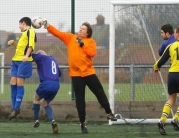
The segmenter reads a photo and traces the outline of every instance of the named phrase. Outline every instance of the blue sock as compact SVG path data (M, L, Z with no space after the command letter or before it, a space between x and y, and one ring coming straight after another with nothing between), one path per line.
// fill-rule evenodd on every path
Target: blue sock
M23 98L24 94L24 86L17 86L17 92L16 99L15 108L14 109L16 110L20 108Z
M40 104L33 104L32 110L33 108L34 112L34 120L38 120L39 118L39 116Z
M17 85L10 85L11 87L11 97L12 109L16 108L15 107L16 98L17 92Z
M48 105L45 107L44 108L48 117L50 121L54 120L53 111L52 113L52 108Z

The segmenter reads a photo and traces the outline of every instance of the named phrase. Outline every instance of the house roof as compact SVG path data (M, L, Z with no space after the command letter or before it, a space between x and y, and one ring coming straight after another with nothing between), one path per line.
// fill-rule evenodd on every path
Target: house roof
M123 65L130 64L154 64L155 61L150 48L148 45L140 45L136 46L130 45L132 46L127 46L119 47L115 49L115 64L125 64ZM49 54L56 58L58 63L61 65L68 65L67 55L67 51L66 47L63 42L59 40L59 39L48 33L37 33L38 41L36 45L35 51L42 49L49 52L47 53ZM95 57L93 59L94 65L108 65L109 63L109 49L103 49L99 48L101 49L97 49L97 53ZM4 49L0 49L0 53L1 52L5 53L5 60L4 62L6 66L10 65L11 64L11 60L15 52L15 48L12 46L10 46ZM158 51L158 47L157 46L153 46L153 49L157 59L159 58L157 51ZM19 38L21 34L16 34L16 37Z
M151 48L147 45L139 45L141 46L137 45L139 46L129 46L125 48L125 45L124 48L117 51L115 51L119 53L118 54L119 58L116 58L116 64L154 64L155 62L155 58L158 59L159 57L158 52L158 48L157 46L153 46L154 55L153 56Z

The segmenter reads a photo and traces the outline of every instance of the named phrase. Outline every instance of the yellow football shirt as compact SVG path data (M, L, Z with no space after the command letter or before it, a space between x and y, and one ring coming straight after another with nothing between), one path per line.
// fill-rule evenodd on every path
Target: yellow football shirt
M163 65L167 62L168 59L170 59L170 65L169 72L179 72L179 41L177 41L167 46L163 54L159 60L154 64L154 70L156 69L158 70Z
M179 41L177 41L171 45L169 51L170 58L171 62L171 65L169 69L169 72L179 72Z
M26 53L28 48L31 47L33 51L35 47L35 42L36 44L37 40L36 34L34 29L30 28L30 29L24 31L21 36L17 44L15 54L12 59L12 61L22 61ZM32 61L33 60L31 54L28 59L28 61Z

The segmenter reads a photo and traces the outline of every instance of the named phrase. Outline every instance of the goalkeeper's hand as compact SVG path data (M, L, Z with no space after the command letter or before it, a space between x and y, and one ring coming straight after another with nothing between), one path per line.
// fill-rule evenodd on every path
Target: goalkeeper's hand
M45 29L47 29L49 25L48 21L46 20L48 19L43 19L42 25L43 24Z
M76 40L79 44L81 48L82 47L84 46L84 43L81 38L77 38Z

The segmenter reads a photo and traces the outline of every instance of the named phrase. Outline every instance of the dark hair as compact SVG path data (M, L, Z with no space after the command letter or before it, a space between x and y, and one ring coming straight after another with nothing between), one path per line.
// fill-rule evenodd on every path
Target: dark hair
M87 22L83 22L85 23L81 24L87 27L87 35L88 33L87 38L91 38L92 36L92 29L91 25Z
M171 36L174 32L173 28L170 24L166 24L162 26L161 29L161 31L162 29L164 33L167 33L168 32Z
M176 33L179 33L179 26L177 26L176 29Z
M21 23L26 22L24 23L28 26L31 26L31 19L28 17L24 17L20 19L19 22Z

